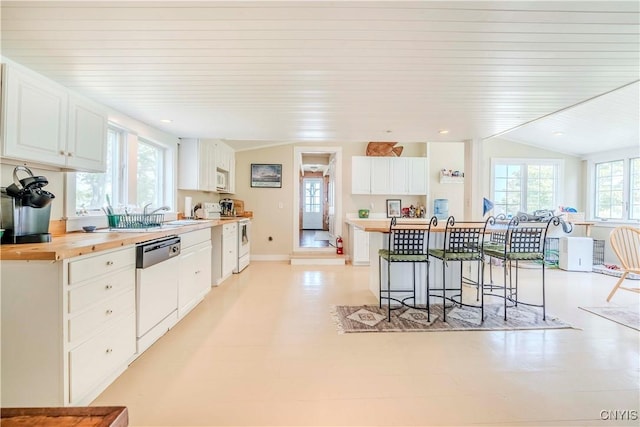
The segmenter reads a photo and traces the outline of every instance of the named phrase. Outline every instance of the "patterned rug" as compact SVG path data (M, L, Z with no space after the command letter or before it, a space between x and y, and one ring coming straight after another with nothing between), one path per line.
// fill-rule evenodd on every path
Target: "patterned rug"
M380 308L372 304L362 306L336 306L332 307L331 313L337 325L339 333L368 332L456 331L473 330L519 330L572 328L568 323L548 314L543 322L541 309L521 305L507 308L507 322L504 321L503 305L491 305L485 306L485 317L484 322L480 322L480 309L469 307L447 307L447 322L442 322L442 305L431 305L431 320L427 322L427 314L424 309L418 310L412 308L404 307L391 311L391 322L386 321L387 312L386 307Z
M640 331L640 315L638 307L620 307L611 306L607 307L578 307L581 309L633 329Z

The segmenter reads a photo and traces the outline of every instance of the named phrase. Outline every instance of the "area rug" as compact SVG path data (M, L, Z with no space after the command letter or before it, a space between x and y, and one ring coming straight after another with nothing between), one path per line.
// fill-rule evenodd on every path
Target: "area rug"
M326 241L330 240L329 232L327 231L316 231L314 236L314 240L317 241Z
M640 313L638 307L623 307L610 306L606 307L578 307L581 309L633 329L640 331Z
M613 276L618 278L622 276L622 272L618 266L612 265L595 265L592 267L592 271L598 273ZM626 278L630 280L640 280L640 275L633 273L629 273Z
M387 312L386 307L380 308L375 305L353 306L333 306L331 312L340 333L367 332L407 332L489 330L519 330L572 328L569 324L547 313L546 320L542 320L542 310L521 305L507 308L507 321L504 321L503 305L485 305L485 317L484 322L480 322L480 309L471 307L447 307L447 322L442 322L442 305L431 305L431 321L427 321L427 314L424 308L418 310L406 307L396 309L391 311L391 321L387 321Z

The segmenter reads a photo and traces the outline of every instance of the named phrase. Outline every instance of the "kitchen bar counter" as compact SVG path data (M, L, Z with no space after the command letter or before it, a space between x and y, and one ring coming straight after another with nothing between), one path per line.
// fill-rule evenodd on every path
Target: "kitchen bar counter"
M52 241L48 243L2 244L0 248L0 260L47 260L56 261L138 243L149 240L217 226L234 221L238 221L245 218L239 217L216 220L199 220L195 223L180 226L160 227L156 230L150 231L133 232L129 231L123 232L112 231L108 232L96 231L91 233L79 232L73 232L53 237Z

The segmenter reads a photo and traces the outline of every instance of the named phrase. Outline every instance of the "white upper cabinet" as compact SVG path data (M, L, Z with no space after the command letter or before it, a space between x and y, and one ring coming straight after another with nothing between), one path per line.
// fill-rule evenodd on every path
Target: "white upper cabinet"
M394 194L392 187L391 178L393 174L392 163L393 158L387 157L371 157L371 194Z
M102 106L75 95L69 95L69 117L67 153L67 167L77 170L106 171L107 114Z
M408 164L407 171L407 181L406 186L407 190L406 194L413 195L427 195L428 167L428 159L425 157L414 157L412 158L406 158Z
M235 193L235 152L231 147L220 141L215 144L216 150L216 165L217 173L224 175L224 186L218 186L218 191L221 193Z
M216 160L215 156L216 152L214 142L205 140L193 139L182 139L179 146L178 157L179 161L178 182L178 188L182 190L216 191Z
M355 156L352 159L352 194L400 195L427 195L428 166L427 158L423 157L377 157Z
M357 156L352 156L352 194L371 194L371 157Z
M96 104L72 94L63 87L48 79L10 64L3 64L3 72L2 87L3 91L2 116L4 124L2 150L3 156L17 160L44 164L72 170L98 172L105 172L106 166L107 112Z

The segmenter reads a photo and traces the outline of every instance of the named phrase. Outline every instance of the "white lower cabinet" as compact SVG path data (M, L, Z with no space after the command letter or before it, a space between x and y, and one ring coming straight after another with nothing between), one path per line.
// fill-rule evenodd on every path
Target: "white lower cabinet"
M210 229L204 229L187 233L180 235L182 242L179 260L178 305L178 317L181 319L199 303L209 291L212 283L211 268L211 254L212 250Z
M237 223L235 222L229 224L224 224L222 227L222 277L225 278L229 276L233 273L233 270L236 266L238 259L237 244L238 246L238 232Z
M353 265L361 265L365 266L370 264L369 239L369 233L350 225L351 261Z
M2 405L15 407L87 405L124 371L135 355L136 344L135 303L135 247L131 246L60 261L2 261L1 271L2 367Z

